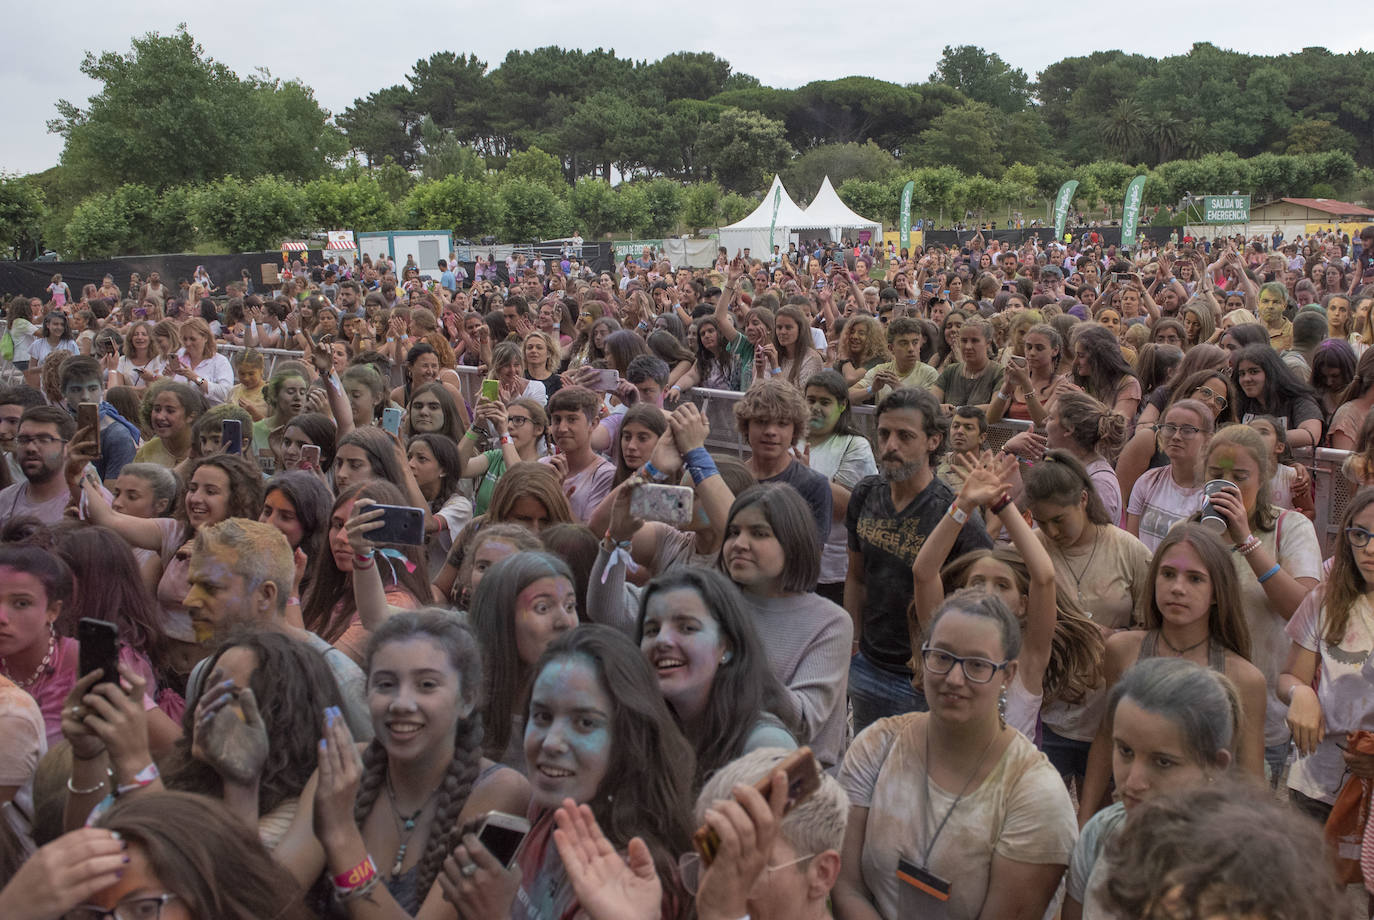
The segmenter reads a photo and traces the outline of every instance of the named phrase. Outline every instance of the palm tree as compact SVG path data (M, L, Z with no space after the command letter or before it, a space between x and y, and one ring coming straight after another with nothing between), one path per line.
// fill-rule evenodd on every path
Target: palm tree
M1162 111L1145 116L1143 127L1144 132L1152 144L1156 154L1155 165L1174 158L1184 127L1170 112Z
M1124 98L1116 102L1107 113L1102 131L1103 140L1120 155L1127 157L1139 144L1142 138L1145 118L1143 111L1132 99Z

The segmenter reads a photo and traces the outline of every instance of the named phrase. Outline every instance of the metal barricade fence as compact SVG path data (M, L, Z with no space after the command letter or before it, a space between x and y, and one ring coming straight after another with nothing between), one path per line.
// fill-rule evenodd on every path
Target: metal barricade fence
M1358 488L1342 474L1342 466L1349 452L1323 448L1314 451L1309 448L1294 450L1295 458L1310 469L1315 482L1316 517L1314 523L1324 556L1330 554L1344 513ZM739 459L744 459L748 447L740 436L735 422L734 407L744 396L741 392L696 388L685 393L685 397L698 405L710 424L707 446L711 451L732 454ZM988 448L998 450L1014 435L1033 428L1029 421L1007 419L988 427ZM477 400L483 375L476 367L460 366L455 368L463 397L471 407ZM851 412L856 428L873 443L876 437L876 420L873 406L854 406ZM303 353L291 350L259 348L264 360L264 377L268 379L279 360L304 360ZM235 365L245 348L221 343L219 348Z
M1359 487L1342 473L1342 467L1350 452L1325 448L1299 448L1294 451L1295 458L1309 468L1313 475L1315 486L1315 517L1314 524L1324 557L1330 555L1347 508Z

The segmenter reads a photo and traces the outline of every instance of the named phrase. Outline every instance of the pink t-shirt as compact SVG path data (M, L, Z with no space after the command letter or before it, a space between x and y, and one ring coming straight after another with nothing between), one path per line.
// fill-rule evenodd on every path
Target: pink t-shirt
M0 786L23 786L32 776L42 755L47 751L46 731L40 709L31 696L7 678L0 676L0 736L6 740L0 747Z
M63 703L78 679L79 657L79 643L74 638L64 637L57 640L51 667L34 685L28 688L30 694L38 704L42 713L49 747L63 740L61 725L61 714ZM144 698L144 709L149 710L157 707L149 693L155 692L156 684L148 660L126 646L120 648L119 661L133 669L146 681L148 691Z

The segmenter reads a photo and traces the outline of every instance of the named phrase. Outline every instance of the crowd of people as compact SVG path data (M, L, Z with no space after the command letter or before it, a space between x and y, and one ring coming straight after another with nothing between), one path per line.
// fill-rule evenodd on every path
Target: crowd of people
M0 357L0 916L25 920L315 917L525 920L1023 918L1322 918L1369 915L1374 835L1349 818L1374 778L1374 226L1356 236L1181 239L1122 252L1093 238L1005 246L976 232L961 245L900 250L810 242L691 269L644 256L595 272L569 247L557 259L442 266L437 278L383 256L290 267L278 285L134 277L8 300ZM1315 529L1311 447L1341 449L1352 498L1328 543ZM805 746L818 769L802 799L781 763ZM732 430L701 406L703 390L733 403ZM991 429L1009 419L1025 428L991 450Z

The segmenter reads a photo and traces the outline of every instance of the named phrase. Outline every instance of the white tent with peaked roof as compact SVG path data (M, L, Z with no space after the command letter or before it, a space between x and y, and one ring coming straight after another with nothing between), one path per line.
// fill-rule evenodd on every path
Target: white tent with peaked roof
M776 174L761 204L750 214L738 222L719 229L719 245L724 246L732 259L738 250L749 248L754 258L766 258L771 249L769 242L771 226L773 228L772 243L786 251L791 232L797 228L815 226L808 222L803 211L792 199L779 178ZM776 204L776 221L773 213Z
M839 240L845 236L856 236L852 231L861 230L871 230L874 239L881 239L882 227L880 222L867 219L857 214L844 203L835 190L828 176L826 176L815 198L805 210L802 222L794 226L829 230L831 240Z

